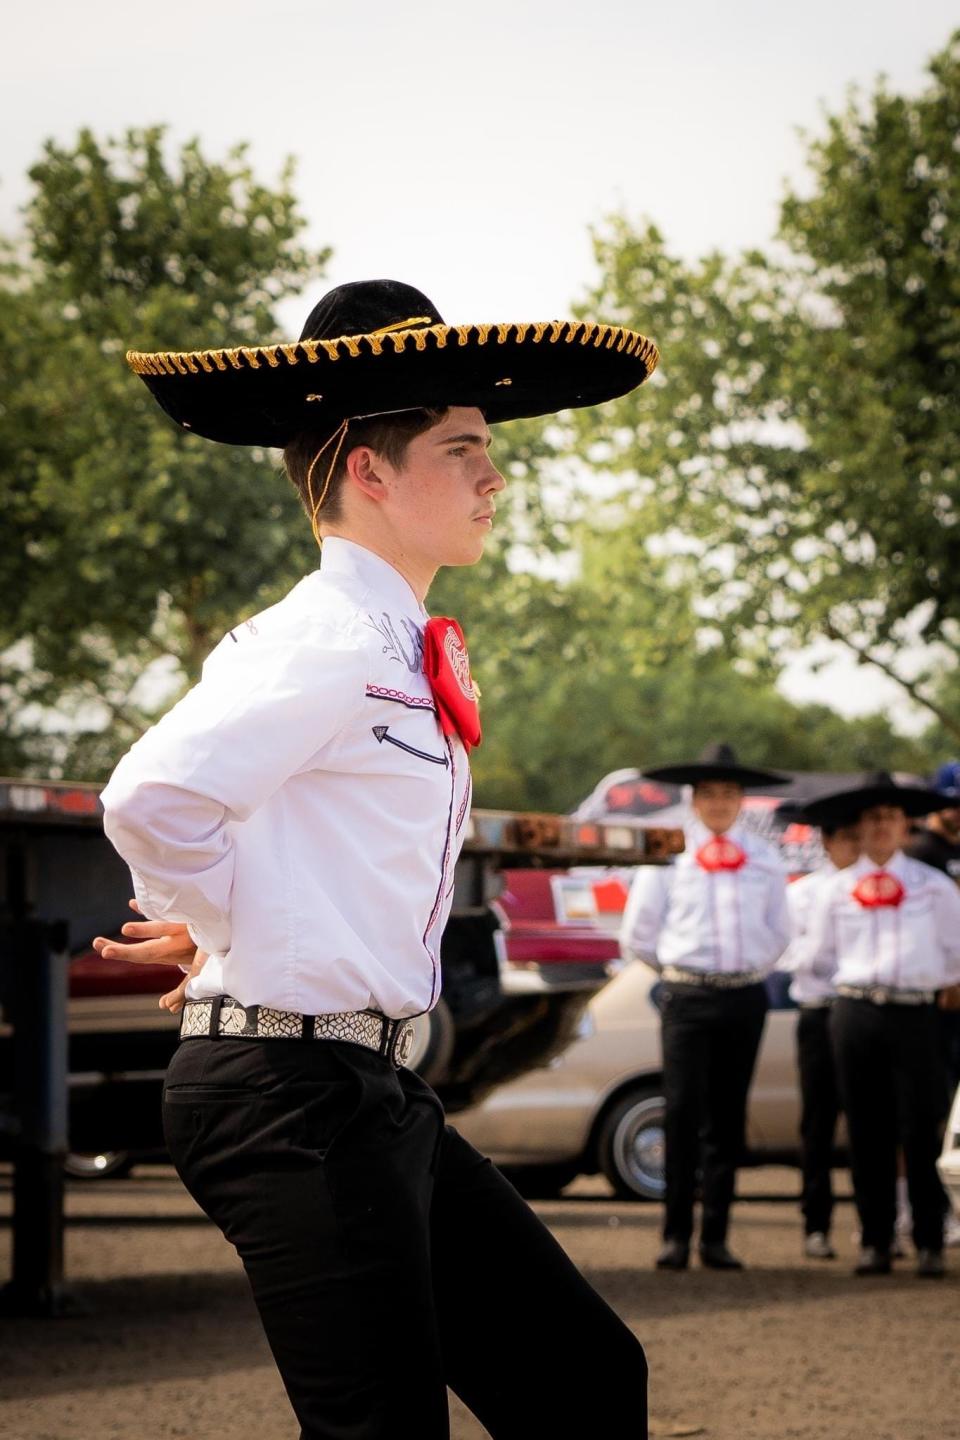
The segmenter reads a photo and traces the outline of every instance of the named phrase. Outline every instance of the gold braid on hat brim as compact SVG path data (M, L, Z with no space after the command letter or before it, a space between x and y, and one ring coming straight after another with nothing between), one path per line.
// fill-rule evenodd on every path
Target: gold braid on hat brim
M472 345L577 344L616 351L643 361L649 376L659 362L659 349L653 341L626 327L588 321L556 321L549 322L472 324L450 326L442 324L374 332L331 339L301 340L294 343L181 352L127 352L126 360L133 373L142 376L185 375L239 370L315 364L323 358L332 362L370 355L403 354L408 347L415 351Z

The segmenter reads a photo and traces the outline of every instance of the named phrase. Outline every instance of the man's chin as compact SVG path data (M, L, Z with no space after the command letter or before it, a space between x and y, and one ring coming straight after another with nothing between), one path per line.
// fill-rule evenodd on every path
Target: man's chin
M451 550L441 562L444 567L466 567L477 563L483 557L486 536L482 535L479 539Z

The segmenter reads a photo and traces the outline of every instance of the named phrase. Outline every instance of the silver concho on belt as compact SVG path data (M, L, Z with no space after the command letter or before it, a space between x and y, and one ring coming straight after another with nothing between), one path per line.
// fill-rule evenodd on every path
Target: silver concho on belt
M415 1030L412 1022L408 1020L399 1024L393 1038L391 1050L391 1059L397 1067L406 1067L414 1049Z

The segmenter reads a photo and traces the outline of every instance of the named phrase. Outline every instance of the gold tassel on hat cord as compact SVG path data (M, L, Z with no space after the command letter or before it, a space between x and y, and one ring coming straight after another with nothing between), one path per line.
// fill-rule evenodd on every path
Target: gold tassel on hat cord
M311 462L307 474L306 487L311 506L311 528L317 544L322 547L322 538L319 532L319 513L325 503L338 458L349 427L349 417L341 423L316 454ZM319 499L315 500L313 493L313 472L318 460L333 442L337 442Z
M400 330L419 325L433 325L432 317L427 316L413 317L376 329L368 334L379 337Z

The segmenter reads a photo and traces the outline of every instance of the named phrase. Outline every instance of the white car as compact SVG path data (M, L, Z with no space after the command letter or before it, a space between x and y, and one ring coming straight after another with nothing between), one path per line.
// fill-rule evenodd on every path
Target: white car
M629 964L590 1002L580 1036L547 1066L532 1071L492 1092L482 1103L455 1116L456 1127L482 1152L511 1173L528 1195L554 1194L579 1173L602 1171L620 1196L651 1200L662 1199L664 1144L660 1022L656 1004L657 973L639 962ZM771 1002L752 1087L748 1112L748 1160L754 1163L794 1163L798 1162L800 1103L795 1038L797 1011L786 995L789 976L774 975L768 983Z

